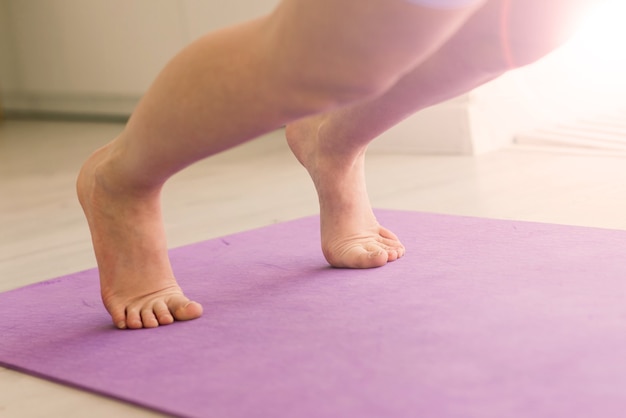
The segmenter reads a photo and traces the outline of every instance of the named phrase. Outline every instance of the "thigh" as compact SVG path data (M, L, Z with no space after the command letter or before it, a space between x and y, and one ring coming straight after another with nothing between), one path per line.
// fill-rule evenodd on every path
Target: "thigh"
M451 9L462 8L474 5L475 4L480 2L476 0L406 0L407 2L422 6L427 7L438 9Z
M284 66L296 65L304 71L326 73L329 69L347 77L358 77L362 75L377 74L383 77L392 77L407 70L425 58L449 38L476 9L476 1L472 2L472 7L448 9L438 9L417 5L404 0L283 0L269 20L271 37L270 41L276 48L273 52Z
M457 32L448 41L443 49L449 54L453 54L459 56L459 62L490 74L498 74L508 69L515 68L532 63L549 53L569 39L584 14L597 0L489 0L469 18Z
M599 0L496 0L497 5L501 11L499 18L499 24L503 47L508 55L509 64L514 67L527 64L535 61L560 46L570 38L578 27L584 15Z

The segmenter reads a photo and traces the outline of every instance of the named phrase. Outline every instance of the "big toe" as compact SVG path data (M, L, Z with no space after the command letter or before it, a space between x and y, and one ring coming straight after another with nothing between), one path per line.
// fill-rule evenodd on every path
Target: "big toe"
M195 319L201 316L203 312L203 308L202 305L194 301L185 300L184 303L181 303L174 307L171 307L170 310L174 318L179 321L183 321Z
M349 250L343 252L339 258L330 258L329 262L332 266L340 268L352 268L361 269L381 267L388 262L388 254L384 249L375 245L367 246L352 246Z

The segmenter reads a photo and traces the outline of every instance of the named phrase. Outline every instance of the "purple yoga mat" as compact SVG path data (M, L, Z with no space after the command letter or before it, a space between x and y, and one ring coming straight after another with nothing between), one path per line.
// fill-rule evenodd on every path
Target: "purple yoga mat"
M90 270L0 294L0 361L1 365L175 415L194 417L534 417L624 417L626 409L626 231L620 231L394 211L378 211L380 221L400 234L407 248L406 257L383 268L368 270L341 270L327 267L318 249L318 218L306 218L171 250L175 271L188 293L206 307L202 319L152 330L122 331L113 329L99 299L96 271Z

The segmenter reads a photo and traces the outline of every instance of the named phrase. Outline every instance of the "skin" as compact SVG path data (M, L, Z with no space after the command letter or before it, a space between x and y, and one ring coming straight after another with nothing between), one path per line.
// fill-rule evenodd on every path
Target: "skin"
M447 11L423 8L400 0L284 0L271 15L204 36L180 52L162 71L139 104L121 135L87 159L77 179L77 193L89 224L100 275L103 302L117 328L150 328L199 317L202 313L201 305L188 299L178 285L169 262L160 203L161 188L169 177L192 163L285 125L288 144L311 175L320 199L322 249L329 263L336 267L365 268L381 266L404 255L404 248L396 236L377 222L370 208L363 172L365 150L372 139L413 112L466 91L493 78L511 67L510 53L504 57L500 43L503 0ZM516 56L518 67L543 55L560 42L561 37L519 36L514 24L509 25L509 51L525 51ZM522 10L532 2L537 13L544 13L539 0L511 2ZM568 11L576 1L556 0ZM555 32L547 17L545 31Z
M521 2L506 0L495 0L487 3L468 19L456 33L434 53L404 76L382 95L341 108L297 121L287 126L286 133L288 142L294 154L310 174L319 196L323 253L330 264L337 267L362 268L379 267L404 255L405 249L395 235L377 223L367 196L364 168L365 155L368 144L379 135L417 111L467 92L501 75L510 69L529 64L546 55L568 39L577 20L589 2L555 1L546 6L545 2L528 0ZM532 34L528 31L525 22L534 21ZM564 23L555 26L556 20Z

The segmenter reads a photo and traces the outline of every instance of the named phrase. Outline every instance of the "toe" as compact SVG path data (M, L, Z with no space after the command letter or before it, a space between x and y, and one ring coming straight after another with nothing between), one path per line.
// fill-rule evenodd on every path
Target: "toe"
M396 242L399 242L399 239L397 235L388 229L384 227L380 226L379 229L379 235L384 238L389 239Z
M141 310L141 322L143 327L146 328L154 328L159 326L159 323L151 306L148 306Z
M366 258L362 262L362 268L371 268L380 267L384 265L388 262L389 256L388 252L383 248L376 246L372 246L365 249L366 253Z
M155 328L161 325L167 325L172 323L176 320L189 320L197 318L202 315L202 306L196 302L192 302L181 293L167 289L165 291L152 294L134 301L127 306L122 310L109 309L115 326L120 329L130 329Z
M183 321L188 320L196 319L202 315L203 311L202 305L196 302L187 300L186 297L184 303L179 304L178 307L172 310L175 319Z
M403 256L405 251L404 246L400 242L385 238L381 238L379 242L380 244L388 254L388 261L394 261Z
M126 321L124 313L120 314L122 315L112 315L112 321L116 328L121 329L126 329L127 327Z
M397 249L391 247L386 249L387 255L387 261L389 261L389 262L397 260L399 257Z
M381 267L387 263L388 256L386 251L382 248L376 245L364 246L359 246L353 247L343 255L342 259L335 267L356 268L361 269Z
M129 308L126 312L126 318L125 320L126 324L126 328L133 329L139 329L143 327L143 324L141 316L140 311L136 309Z
M170 324L174 322L174 318L171 313L166 303L162 301L160 301L154 304L156 305L152 308L157 321L161 325L166 325Z
M108 306L106 307L110 314L112 320L115 327L119 329L127 329L126 320L126 313L124 309L115 308Z

